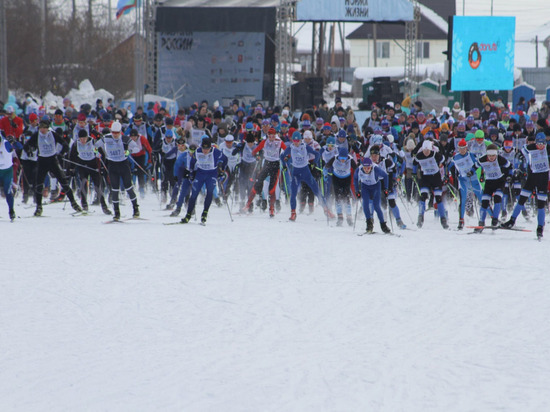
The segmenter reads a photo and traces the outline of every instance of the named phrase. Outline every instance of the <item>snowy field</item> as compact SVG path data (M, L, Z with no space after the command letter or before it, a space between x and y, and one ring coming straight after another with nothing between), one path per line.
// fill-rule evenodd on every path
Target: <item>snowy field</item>
M212 207L206 228L196 224L166 226L161 223L177 221L160 208L153 194L140 203L142 216L150 220L107 225L100 209L88 217L72 217L62 204L44 206L44 218L25 218L35 211L16 204L19 217L13 224L8 222L5 202L0 205L0 225L4 242L0 282L0 411L516 411L550 411L550 276L548 272L548 239L536 243L534 233L498 231L476 235L444 230L428 211L424 229L400 231L401 237L380 234L358 237L350 227L328 227L321 210L290 223L288 205L271 221L265 213L229 218L227 208ZM449 204L451 228L457 227L456 207ZM536 224L519 219L517 224L535 230ZM364 218L359 214L356 233L364 229ZM403 219L412 229L411 220L401 204ZM129 202L122 209L122 215L132 212Z

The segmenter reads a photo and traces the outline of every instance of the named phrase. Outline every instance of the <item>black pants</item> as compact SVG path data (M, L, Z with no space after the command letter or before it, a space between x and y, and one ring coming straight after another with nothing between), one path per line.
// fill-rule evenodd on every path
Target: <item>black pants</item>
M82 164L86 167L77 167L78 174L80 179L80 191L81 203L83 207L88 205L87 198L88 186L87 188L88 178L92 181L97 197L100 201L101 205L105 205L105 201L103 195L103 185L102 178L97 167L97 162L94 158L94 160L85 162ZM97 170L96 172L90 169Z
M29 160L21 160L22 169L23 177L23 188L24 196L27 196L35 191L36 178L37 168L37 161Z
M131 172L128 160L120 162L109 161L108 168L110 178L111 186L112 200L115 211L119 210L119 200L120 184L121 180L128 195L133 204L137 204L136 196L133 188L132 181Z
M264 180L268 177L270 178L269 189L269 201L272 206L275 202L275 189L278 182L280 165L280 161L266 161L265 165L260 172L257 178L253 188L255 193L261 194Z
M176 159L163 159L163 177L162 182L161 189L165 194L169 188L173 189L176 183L176 178L174 175L174 166Z
M44 179L49 171L58 181L62 188L61 194L66 194L73 205L75 201L74 195L70 187L67 179L55 155L50 157L38 157L35 191L36 201L37 205L42 205L42 193L44 185Z

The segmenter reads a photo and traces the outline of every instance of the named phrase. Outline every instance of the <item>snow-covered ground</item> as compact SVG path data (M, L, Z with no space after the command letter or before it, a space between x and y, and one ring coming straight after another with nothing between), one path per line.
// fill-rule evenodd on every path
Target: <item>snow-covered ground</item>
M61 204L44 206L44 218L25 218L34 212L15 202L19 218L12 224L7 219L7 206L0 204L0 224L4 241L0 281L0 410L5 411L522 411L550 411L550 278L548 274L548 239L536 243L534 233L499 231L477 235L443 230L429 211L424 229L400 231L401 237L377 235L357 237L351 227L328 227L321 210L288 223L288 205L272 221L263 213L229 219L227 208L212 207L206 228L196 224L166 226L161 223L176 221L160 208L153 194L140 202L142 216L150 220L107 225L99 207L91 217L73 217ZM456 206L449 205L452 228L457 226ZM415 228L401 203L402 217L411 228ZM364 229L364 219L360 212L355 233ZM519 219L517 224L532 229L536 226ZM130 214L131 205L124 205L123 214Z

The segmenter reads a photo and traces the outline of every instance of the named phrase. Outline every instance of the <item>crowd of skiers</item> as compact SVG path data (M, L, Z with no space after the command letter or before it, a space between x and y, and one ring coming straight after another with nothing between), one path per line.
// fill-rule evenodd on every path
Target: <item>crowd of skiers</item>
M550 150L547 141L550 136L546 112L511 112L503 105L490 102L485 95L483 109L473 108L467 113L458 107L424 113L421 101L398 104L374 105L369 118L359 126L353 111L337 98L332 109L324 104L297 114L289 106L265 108L260 104L245 107L236 99L230 107L210 106L206 101L181 110L173 117L163 109L131 112L98 103L95 108L86 105L76 112L69 104L55 110L52 116L31 111L19 117L12 106L5 107L0 114L0 176L11 219L15 218L13 191L20 190L23 203L36 202L35 216L42 215L42 198L48 195L53 203L68 199L76 212L87 212L90 203L88 193L92 193L105 214L112 214L109 203L113 205L113 220L120 220L120 190L125 190L133 206L133 217L139 217L138 197L154 191L175 217L186 204L186 212L180 223L189 222L201 193L205 195L201 220L205 223L211 202L236 204L240 213L253 213L254 207L267 211L272 218L281 208L281 200L286 199L290 202L290 220L295 221L299 213L313 212L316 198L328 219L336 219L337 225L353 225L352 204L359 201L366 219L367 233L374 230L373 218L376 213L383 233L390 233L383 208L399 228L406 228L395 200L400 197L404 206L417 202L416 225L422 227L426 210L433 207L444 229L449 227L446 203L458 202L458 230L464 229L465 214L478 216L476 231L482 231L488 214L491 227L512 228L521 213L528 219L535 211L537 216L537 236L542 237L547 201Z

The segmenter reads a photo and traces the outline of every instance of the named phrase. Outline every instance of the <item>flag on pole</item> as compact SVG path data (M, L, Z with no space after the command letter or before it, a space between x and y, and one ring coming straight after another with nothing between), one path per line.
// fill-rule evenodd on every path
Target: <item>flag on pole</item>
M131 11L131 9L137 6L137 0L118 0L116 16L117 21L122 15L127 14Z

